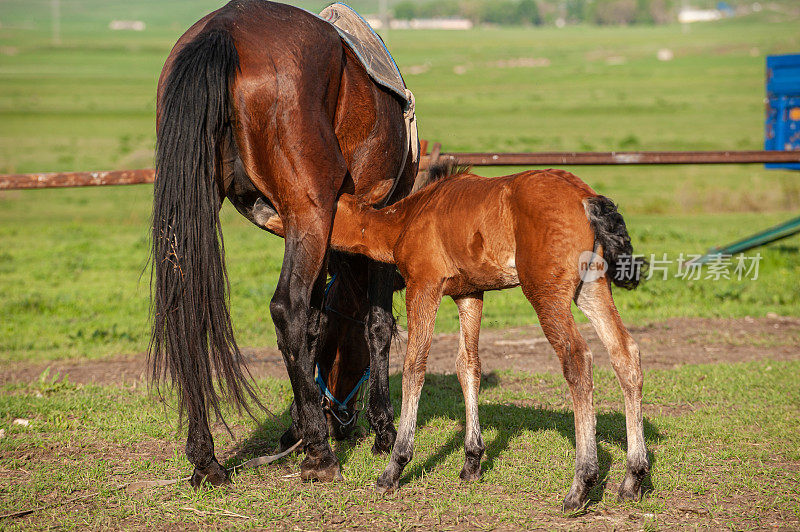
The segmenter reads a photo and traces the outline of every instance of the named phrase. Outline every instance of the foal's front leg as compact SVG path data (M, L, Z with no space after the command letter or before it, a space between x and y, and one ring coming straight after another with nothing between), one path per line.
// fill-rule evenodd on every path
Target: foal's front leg
M459 313L460 329L459 348L456 363L457 374L463 391L466 412L465 455L465 462L459 478L466 481L479 480L481 473L481 459L484 453L485 447L481 434L478 411L478 403L477 398L480 386L481 374L481 364L478 352L478 347L483 301L483 291L469 296L453 298L458 308Z
M389 354L394 323L392 314L393 286L395 266L370 261L368 286L369 312L367 319L366 338L370 354L369 398L367 412L370 425L375 432L375 441L372 449L374 454L387 454L395 443L396 433L394 426L394 410L391 402L388 377L389 373Z
M425 376L426 363L434 328L436 313L441 301L441 286L434 288L427 287L419 288L409 285L406 292L406 299L408 322L408 344L404 363L402 389L402 404L398 432L389 464L377 481L376 490L381 493L390 493L399 487L399 480L404 468L413 456L413 443L419 399Z

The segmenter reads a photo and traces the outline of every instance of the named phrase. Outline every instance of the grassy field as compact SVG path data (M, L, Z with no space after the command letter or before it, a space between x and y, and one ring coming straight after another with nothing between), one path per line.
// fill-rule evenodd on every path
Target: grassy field
M758 149L762 144L764 56L800 48L795 21L764 12L760 17L706 25L645 28L483 29L467 32L388 32L386 38L417 97L422 136L442 142L446 150ZM133 8L84 0L64 3L63 46L54 48L48 41L46 3L23 4L14 0L0 5L0 171L15 172L148 167L152 161L155 80L171 43L204 9L177 1L164 10L144 1ZM113 353L142 351L147 343L149 186L96 190L54 190L2 193L0 215L0 361L100 357ZM765 170L758 166L735 165L720 167L573 168L598 191L616 199L627 218L637 251L676 261L681 254L698 253L789 217L800 205L800 183L795 172ZM756 316L771 312L798 315L800 296L790 286L798 274L797 239L763 250L758 281L654 280L636 293L618 295L624 318L635 324L676 316ZM226 209L224 224L232 284L232 309L242 345L274 344L274 331L267 309L281 260L282 242L249 226L237 215ZM517 290L488 296L486 325L500 327L533 321L532 311ZM141 33L112 32L106 28L110 18L143 18L149 29ZM456 328L456 308L447 302L440 313L439 331ZM655 51L666 46L675 51L674 61L658 62ZM539 67L513 67L513 60L530 60ZM512 170L484 169L487 174Z
M111 189L54 190L6 193L0 213L0 306L4 318L0 324L0 362L40 361L80 357L97 358L117 353L138 352L147 348L149 277L147 268L148 244L149 187ZM800 274L795 241L761 250L758 279L686 280L674 277L677 268L673 263L667 281L657 276L634 292L616 291L615 296L624 318L630 323L646 323L671 317L706 316L723 317L762 316L769 312L785 315L800 314L800 298L792 283ZM225 214L227 257L232 286L232 313L242 346L274 345L274 330L267 307L276 284L282 257L282 241L253 227L230 208ZM622 203L634 241L639 252L676 259L682 254L697 253L761 227L771 225L791 216L790 211L682 214L627 213L625 193L612 185L607 192ZM518 289L487 294L484 323L488 327L503 327L535 322L533 310ZM457 310L448 299L438 314L439 331L457 331ZM397 309L403 319L402 298L398 296ZM630 191L630 202L638 201Z
M388 32L385 37L418 100L418 112L422 137L442 142L447 150L504 150L719 149L758 149L763 140L764 55L796 51L800 45L794 19L772 22L766 16L761 20L732 20L713 25L692 26L685 34L679 25L641 28L483 29L467 32ZM165 10L151 2L136 3L137 9L103 7L106 3L84 0L77 5L99 5L96 9L78 11L71 23L65 14L63 46L56 48L49 43L46 8L26 26L33 10L27 1L5 0L0 8L14 16L0 28L0 118L5 126L0 134L0 172L21 172L135 167L151 165L154 132L153 121L155 85L163 60L178 34L216 2L203 2L188 10L186 1ZM146 33L108 31L108 19L138 17L149 23ZM670 62L657 61L656 53L661 47L673 50L676 58ZM545 67L513 67L510 61L523 59ZM748 173L738 171L731 181L738 181ZM43 1L31 5L48 7Z
M800 399L795 381L800 365L797 361L685 367L679 370L649 372L645 392L645 435L653 466L644 502L624 505L616 501L615 490L623 475L625 430L621 394L612 372L596 371L598 453L603 483L592 492L593 506L589 514L567 519L558 510L571 481L574 461L573 423L568 391L561 376L502 373L484 378L479 408L487 450L482 481L465 486L456 478L463 462L463 404L456 376L429 375L422 397L415 457L403 476L399 493L390 499L376 496L370 488L387 461L370 454L371 438L336 444L347 481L339 484L304 485L296 476L299 458L235 477L233 487L196 493L185 483L154 491L127 493L114 490L114 485L135 480L176 478L190 471L173 425L141 389L53 384L51 376L32 384L6 387L0 398L0 419L29 418L29 427L13 426L0 446L0 514L100 491L98 497L41 512L4 525L14 527L100 528L231 527L314 530L323 529L458 529L561 528L672 529L685 526L743 529L794 528L800 525L800 501L796 465L800 459ZM271 449L289 418L285 410L292 394L285 380L261 382L274 412L284 412L280 424L269 421L259 427L243 418L235 425L236 443L218 427L215 436L217 447L229 466ZM399 391L399 379L392 378L392 390Z
M77 528L250 527L318 529L367 527L414 528L605 527L651 529L685 526L756 528L800 526L798 392L800 364L792 359L647 371L645 395L646 439L654 461L649 494L641 504L621 505L612 496L624 463L624 424L621 395L610 371L596 371L599 454L607 489L597 488L590 513L568 520L557 511L572 476L574 449L571 408L563 377L548 374L496 373L484 377L480 411L488 449L481 483L463 487L456 478L463 456L463 405L455 376L431 375L423 393L416 454L396 498L377 498L370 488L386 461L371 457L369 438L337 445L347 481L333 486L304 485L294 476L299 458L289 458L282 466L240 475L230 489L193 492L184 484L154 492L128 494L112 490L120 481L177 477L189 472L172 409L162 410L140 387L76 385L46 374L38 382L3 385L0 395L0 514L98 491L101 496L0 526ZM763 142L764 56L800 50L797 20L766 9L758 16L703 25L644 28L486 28L468 32L390 32L384 35L416 97L422 137L443 143L445 151L672 149L759 149ZM1 0L0 5L0 172L118 169L152 166L155 81L171 45L187 26L221 2L63 0L62 46L51 45L47 1ZM0 365L95 359L146 350L148 336L148 233L151 186L0 192ZM793 217L800 206L800 174L746 165L571 169L621 206L638 252L674 261ZM747 254L761 253L758 279L678 279L673 261L666 280L654 277L635 292L614 292L625 322L640 325L677 317L800 316L798 237ZM268 309L282 259L282 241L256 229L227 206L223 213L234 323L242 346L275 345ZM236 440L215 428L218 448L229 464L272 448L286 423L291 391L286 381L262 381L266 402L282 419L260 425L234 416ZM518 290L488 294L483 325L498 328L535 322L533 311ZM142 33L110 32L111 19L142 19L149 27ZM438 315L437 331L456 331L456 308L447 301ZM670 48L676 57L667 63L655 59L659 48ZM400 386L397 376L391 380L397 406ZM11 424L16 417L31 420L28 427Z

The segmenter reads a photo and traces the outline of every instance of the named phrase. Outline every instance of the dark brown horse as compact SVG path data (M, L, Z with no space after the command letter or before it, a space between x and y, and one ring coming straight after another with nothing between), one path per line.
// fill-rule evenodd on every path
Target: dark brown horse
M481 373L478 346L484 291L520 286L535 310L545 335L558 356L572 394L575 418L576 466L572 486L563 503L567 512L581 507L599 476L593 406L592 356L573 319L571 304L574 300L594 326L608 351L625 398L627 437L627 471L619 493L625 499L637 498L649 465L645 444L641 406L643 378L639 349L620 319L611 294L611 283L631 289L637 285L644 261L635 258L625 224L614 204L567 171L548 170L487 179L466 173L447 178L428 186L389 207L375 209L349 194L340 197L331 240L332 248L363 254L375 260L396 264L405 279L409 334L403 373L403 400L397 440L388 466L377 482L378 490L388 492L397 488L403 469L412 457L417 411L437 310L444 295L452 296L458 307L461 330L456 367L466 403L466 460L460 475L463 480L476 480L480 475L484 447L479 426L477 399ZM274 229L281 231L276 219Z
M409 192L417 169L404 126L404 101L375 84L330 24L299 8L257 0L235 0L200 20L181 37L167 59L158 84L156 178L153 215L153 328L150 355L153 377L171 379L179 394L181 414L188 419L187 457L194 467L191 483L223 484L229 478L216 459L208 423L211 412L221 419L220 402L223 397L244 408L258 399L241 361L227 306L227 278L218 212L225 197L252 222L266 229L269 220L280 217L284 227L285 251L281 274L269 307L294 393L293 424L281 443L302 437L306 456L301 466L302 479L341 479L339 464L328 443L328 429L314 375L317 358L327 361L328 384L341 399L350 391L343 375L361 375L370 362L368 419L376 434L374 452L387 452L394 443L393 415L388 390L388 352L393 323L390 307L395 268L373 262L357 261L340 283L366 282L360 289L361 326L349 328L350 340L326 341L327 317L323 305L330 235L338 196L345 192L361 197L378 187L385 192L382 202L391 203Z

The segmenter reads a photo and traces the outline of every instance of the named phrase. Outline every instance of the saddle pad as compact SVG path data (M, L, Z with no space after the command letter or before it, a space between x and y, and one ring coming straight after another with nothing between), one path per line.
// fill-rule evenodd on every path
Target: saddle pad
M406 87L397 65L381 39L367 22L355 11L344 3L333 3L320 13L319 17L332 24L345 42L360 60L370 76L374 81L397 95L406 102L406 107L411 104L406 93Z

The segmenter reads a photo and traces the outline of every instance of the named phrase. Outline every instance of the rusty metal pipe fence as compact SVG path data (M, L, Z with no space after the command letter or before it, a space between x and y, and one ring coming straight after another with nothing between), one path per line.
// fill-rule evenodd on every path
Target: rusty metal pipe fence
M427 143L423 143L420 171L424 171L433 163L449 158L473 166L510 166L639 165L728 164L800 163L800 151L642 151L620 152L551 152L527 153L440 153L440 143L433 144L431 153L427 154ZM68 172L0 175L0 190L29 189L142 184L154 183L154 169L89 172Z

